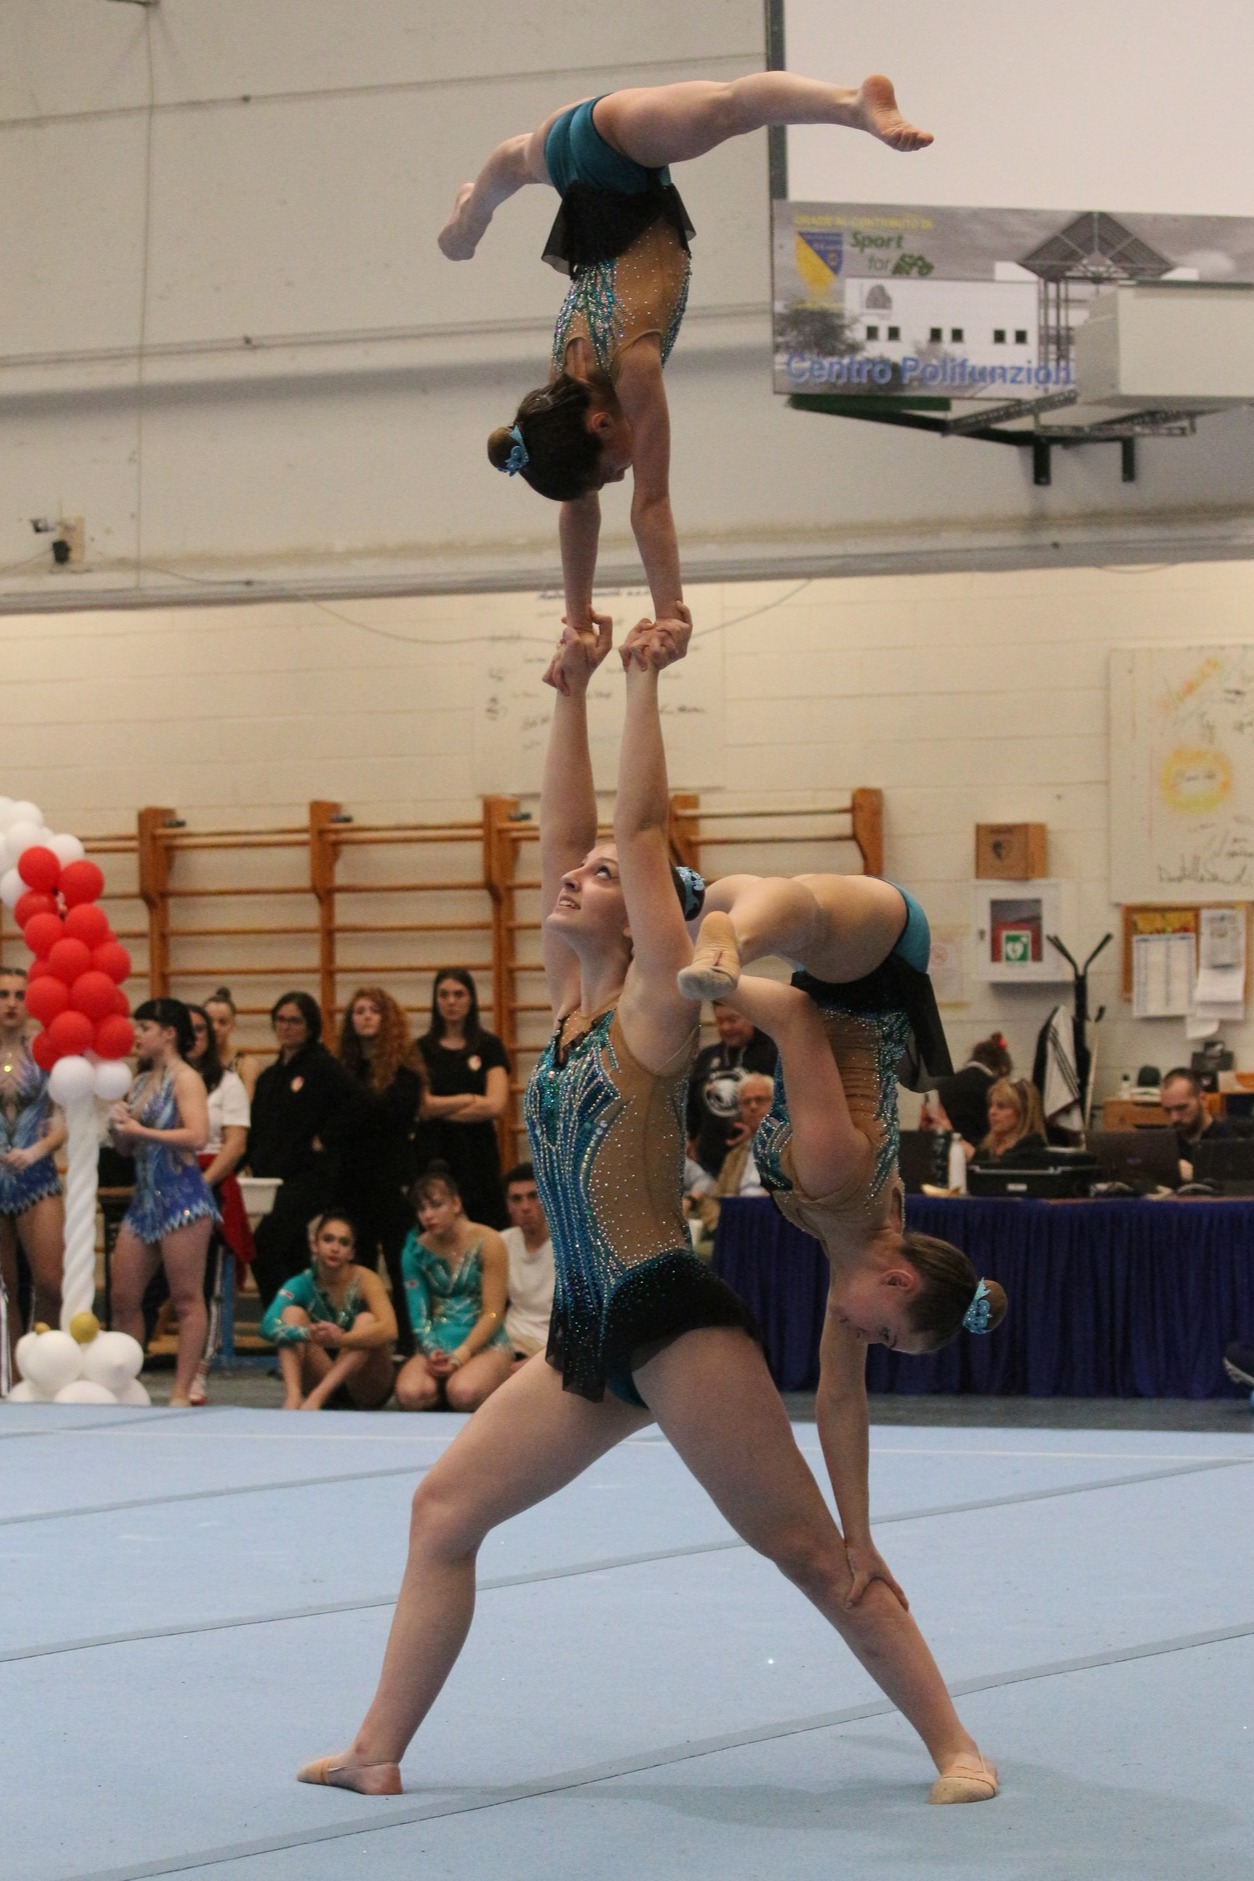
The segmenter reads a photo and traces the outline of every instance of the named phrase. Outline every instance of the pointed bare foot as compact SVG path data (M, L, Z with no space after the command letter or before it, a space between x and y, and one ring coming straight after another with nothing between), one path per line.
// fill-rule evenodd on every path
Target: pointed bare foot
M456 261L472 259L483 232L482 228L472 234L463 219L463 209L473 191L474 183L466 182L457 192L453 211L437 239L439 247L446 258Z
M740 977L740 959L734 926L729 916L721 911L713 911L704 918L698 931L692 962L678 973L677 979L680 992L687 998L718 1000L733 991Z
M337 1787L368 1795L395 1795L404 1792L398 1765L393 1762L385 1762L360 1764L352 1761L350 1752L317 1759L303 1766L297 1773L297 1781L311 1784Z
M931 1787L929 1801L934 1804L954 1804L978 1802L994 1799L999 1789L996 1767L978 1754L958 1756L943 1770Z
M863 81L853 107L853 122L898 151L911 152L927 147L934 141L933 134L919 129L906 121L899 112L892 82L884 75L872 75Z

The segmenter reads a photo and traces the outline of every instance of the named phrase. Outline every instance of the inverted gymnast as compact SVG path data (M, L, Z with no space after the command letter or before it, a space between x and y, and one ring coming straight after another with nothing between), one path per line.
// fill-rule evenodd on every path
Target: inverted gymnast
M590 626L600 518L599 489L633 469L632 524L658 619L672 616L682 597L680 562L669 496L670 428L662 372L677 336L688 294L690 221L666 166L700 157L727 140L773 124L827 123L865 130L901 152L921 149L933 139L901 118L889 79L873 75L855 91L778 71L722 82L696 81L619 91L561 108L530 133L508 139L493 151L474 182L462 185L438 244L453 261L472 258L496 208L527 184L553 184L563 199L543 257L574 279L557 318L548 384L524 397L512 424L493 431L487 448L491 463L563 505L559 525L568 623Z
M399 1762L453 1667L473 1617L476 1551L492 1528L570 1482L616 1444L655 1421L743 1541L768 1557L812 1600L923 1738L939 1773L929 1794L935 1803L983 1801L995 1793L995 1777L961 1722L905 1602L878 1579L857 1597L842 1540L796 1443L743 1304L693 1253L681 1197L684 1094L696 1044L698 1008L675 984L692 951L667 857L668 793L658 703L658 671L683 652L691 625L677 619L635 627L624 644L627 700L613 843L600 843L585 707L588 681L611 647L608 627L596 637L567 632L547 676L558 687L542 788L540 819L545 961L555 1031L528 1086L526 1109L537 1180L555 1246L557 1285L547 1355L537 1354L481 1406L415 1492L407 1565L375 1698L350 1748L304 1767L301 1779L382 1795L401 1791Z
M868 1419L864 1366L870 1343L914 1355L937 1349L960 1332L988 1333L1005 1317L1006 1297L998 1282L979 1278L965 1253L941 1239L905 1231L898 1158L898 1077L923 1085L950 1066L927 972L931 936L923 909L909 893L876 877L815 874L790 879L726 876L706 889L694 961L677 976L683 993L727 1002L773 1038L779 1050L774 1103L754 1137L758 1173L784 1215L822 1243L832 1268L822 1340L816 1418L858 1591L873 1577L897 1586L870 1538L867 1485ZM800 967L790 985L740 972L740 961L781 954Z

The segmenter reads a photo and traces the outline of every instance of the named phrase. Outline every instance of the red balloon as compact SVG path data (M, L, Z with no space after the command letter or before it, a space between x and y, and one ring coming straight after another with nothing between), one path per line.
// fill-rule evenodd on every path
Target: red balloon
M52 948L63 939L63 927L60 918L56 914L42 913L34 916L23 928L23 937L32 954L38 959L45 959L50 955Z
M81 1013L71 1010L66 1010L57 1016L46 1029L46 1035L57 1056L80 1054L92 1048L95 1030L91 1020Z
M37 980L27 980L26 1009L29 1015L46 1027L62 1012L68 1008L70 997L69 991L61 980L51 973L46 973Z
M117 941L109 941L95 948L90 955L90 964L96 969L108 975L110 979L119 984L129 976L132 968L131 956Z
M115 1011L124 1016L129 1016L130 1012L129 998L121 986L116 986L115 991Z
M77 978L93 966L92 951L81 941L67 938L60 938L49 952L48 959L53 972L68 985L72 985Z
M69 1003L74 1010L87 1016L93 1023L106 1017L115 1011L115 984L107 975L95 969L90 969L75 980L70 990Z
M31 919L40 914L57 915L57 907L53 894L33 890L29 890L20 897L14 907L14 917L19 928L24 929Z
M96 864L88 860L80 860L67 865L60 873L59 887L67 908L98 900L104 889L104 875Z
M61 876L61 863L54 851L42 845L32 845L24 851L18 861L17 867L20 877L32 889L42 892L50 892L56 888Z
M112 938L107 918L102 909L91 903L84 902L70 908L65 918L64 929L66 936L79 940L92 949Z
M117 1059L126 1056L132 1048L134 1041L134 1030L130 1020L118 1014L112 1014L99 1022L95 1027L93 1049L102 1059Z
M57 1059L58 1054L50 1041L48 1033L41 1030L30 1042L30 1052L37 1065L45 1072L50 1072Z
M47 960L38 958L32 961L27 974L27 985L29 990L30 985L46 977L54 977Z

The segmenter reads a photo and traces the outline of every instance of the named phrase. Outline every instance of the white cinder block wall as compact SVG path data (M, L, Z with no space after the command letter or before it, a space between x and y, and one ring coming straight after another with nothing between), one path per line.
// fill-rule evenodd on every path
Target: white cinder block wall
M1074 953L1086 952L1120 916L1109 894L1109 799L1108 650L1119 643L1246 639L1254 612L1254 568L1248 562L1157 567L724 585L691 591L698 627L722 635L725 730L719 789L691 776L678 719L668 722L674 784L701 783L703 801L736 807L833 802L857 784L882 787L886 796L887 872L919 893L935 923L969 924L976 821L1044 821L1050 830L1050 873L1075 885ZM457 818L476 812L475 726L492 657L485 633L542 638L556 622L557 602L532 596L426 599L208 609L10 618L0 623L8 707L3 791L34 797L57 825L89 833L129 828L140 803L170 804L194 827L234 828L302 822L310 798L338 799L360 820ZM1094 973L1094 1004L1105 1002L1100 1089L1147 1060L1164 1066L1186 1054L1181 1021L1134 1022L1118 988L1118 950L1112 946ZM945 1013L958 1052L998 1024L1025 1065L1053 989L985 987L968 975L968 1003ZM1240 1064L1254 1062L1254 1025L1229 1034ZM625 594L611 603L622 620L636 617L642 597Z

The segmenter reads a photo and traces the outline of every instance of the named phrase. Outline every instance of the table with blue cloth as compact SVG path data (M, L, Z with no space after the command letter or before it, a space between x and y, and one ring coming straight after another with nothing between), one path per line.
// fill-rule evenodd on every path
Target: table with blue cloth
M1233 1338L1254 1338L1254 1199L1167 1201L1136 1199L1051 1202L1017 1199L907 1198L907 1227L951 1242L968 1253L978 1273L1000 1280L1009 1298L1008 1318L990 1337L966 1336L927 1357L899 1356L876 1344L868 1352L867 1384L871 1393L1210 1398L1236 1395L1220 1364L1224 1348ZM714 1244L714 1267L752 1309L761 1325L771 1373L780 1390L811 1390L817 1385L819 1344L828 1286L828 1265L819 1243L787 1222L768 1198L725 1199Z

